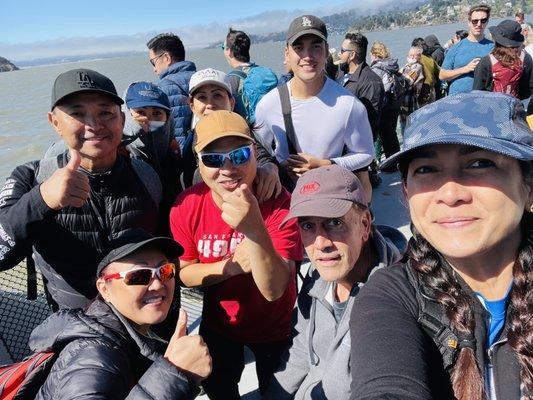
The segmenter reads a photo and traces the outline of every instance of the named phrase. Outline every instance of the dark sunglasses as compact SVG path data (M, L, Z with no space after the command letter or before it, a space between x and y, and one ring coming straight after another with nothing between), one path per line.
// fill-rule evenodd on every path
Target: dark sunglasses
M343 48L341 46L340 53L341 54L342 54L346 52L352 52L356 50Z
M225 159L229 159L234 166L242 165L246 163L250 160L252 153L252 144L236 149L226 153L204 152L200 152L199 155L202 162L205 166L213 168L220 168L224 165Z
M483 25L487 23L489 19L487 18L483 18L481 19L471 19L470 22L474 25L478 25L476 24L481 23Z
M116 279L123 279L126 285L148 285L154 277L157 277L162 284L174 278L175 274L175 264L168 262L156 268L135 268L117 273L103 275L102 278L106 281Z
M153 67L155 67L155 63L159 58L165 54L165 52L162 53L150 59L149 60L149 61Z

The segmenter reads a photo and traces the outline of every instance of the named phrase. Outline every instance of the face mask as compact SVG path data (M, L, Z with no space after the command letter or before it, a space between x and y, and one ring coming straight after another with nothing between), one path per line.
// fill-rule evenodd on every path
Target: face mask
M166 122L164 121L150 121L149 124L149 128L151 132L155 131L160 128L164 126Z
M412 64L417 62L417 60L413 58L407 57L407 59L406 60L408 64Z

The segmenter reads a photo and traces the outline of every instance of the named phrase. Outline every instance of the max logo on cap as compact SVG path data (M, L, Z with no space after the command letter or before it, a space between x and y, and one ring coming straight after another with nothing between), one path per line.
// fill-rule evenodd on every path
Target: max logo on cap
M299 190L300 194L305 195L312 194L318 192L320 188L320 184L318 182L314 181L306 184Z
M303 18L302 16L302 27L310 27L312 26L312 22L309 18L304 16Z
M78 83L79 87L84 88L96 88L97 86L90 76L81 70L79 73L78 71Z

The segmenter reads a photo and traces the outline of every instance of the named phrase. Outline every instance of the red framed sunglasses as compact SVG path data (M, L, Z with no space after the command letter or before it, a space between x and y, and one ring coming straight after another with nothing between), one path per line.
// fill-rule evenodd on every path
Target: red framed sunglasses
M106 274L101 277L106 281L116 279L123 279L126 285L148 285L154 277L157 277L161 283L164 283L175 277L176 264L168 262L156 268L139 268L139 267L117 273Z

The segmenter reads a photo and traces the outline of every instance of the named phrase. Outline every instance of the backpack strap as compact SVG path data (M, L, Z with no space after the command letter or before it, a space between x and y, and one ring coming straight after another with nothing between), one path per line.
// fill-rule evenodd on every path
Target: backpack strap
M135 172L140 179L149 194L156 205L159 206L161 202L162 198L162 185L159 177L153 168L149 164L145 162L140 159L135 158L131 158L131 164Z
M417 321L425 332L433 341L436 345L442 357L443 365L445 371L454 364L458 351L458 345L459 341L458 337L451 329L448 324L443 322L445 316L441 305L434 300L426 296L423 292L423 285L420 281L410 260L406 266L406 270L409 281L415 290L417 302L419 307L419 313Z
M295 131L293 124L292 117L292 112L289 93L287 83L277 86L278 93L280 98L281 106L284 122L289 152L291 154L297 154L296 146L297 142Z

